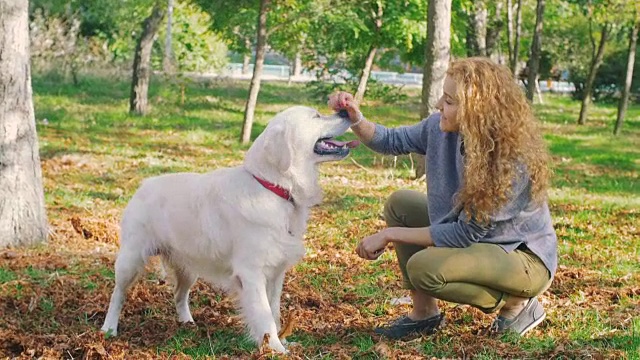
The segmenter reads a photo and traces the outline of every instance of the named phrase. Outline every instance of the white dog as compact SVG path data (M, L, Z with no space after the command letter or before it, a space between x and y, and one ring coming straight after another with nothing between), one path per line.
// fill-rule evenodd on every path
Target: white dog
M343 134L350 126L349 120L338 115L322 116L316 110L305 107L294 107L277 114L247 152L243 166L216 170L205 174L183 173L155 177L146 180L132 198L124 212L121 224L121 244L115 265L115 287L102 331L116 336L119 317L127 289L142 271L149 256L158 255L175 281L174 298L180 322L193 322L188 303L188 292L198 276L228 291L238 299L242 314L253 339L260 345L265 334L269 335L269 347L278 352L286 351L278 336L280 325L280 299L285 272L303 257L305 250L302 242L310 207L320 202L322 194L317 181L317 163L343 159L358 142L337 142L330 138Z

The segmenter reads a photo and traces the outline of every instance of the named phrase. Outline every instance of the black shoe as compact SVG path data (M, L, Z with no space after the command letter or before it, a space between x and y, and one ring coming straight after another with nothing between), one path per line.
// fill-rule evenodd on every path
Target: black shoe
M430 335L436 332L439 327L444 323L444 314L438 314L426 319L416 321L411 319L407 316L403 316L385 326L376 328L374 332L385 337L393 339L400 339L410 335L421 334Z

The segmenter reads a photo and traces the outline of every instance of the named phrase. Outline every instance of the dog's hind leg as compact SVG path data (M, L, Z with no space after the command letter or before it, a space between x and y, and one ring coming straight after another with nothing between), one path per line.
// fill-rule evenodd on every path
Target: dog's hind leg
M127 290L144 269L144 265L146 260L142 253L139 249L132 247L123 247L119 252L115 264L115 287L111 297L109 307L104 324L101 330L106 333L115 336L117 333L118 321Z
M262 342L265 334L269 334L269 347L275 351L282 353L287 352L278 337L278 331L272 313L270 306L266 288L266 279L263 272L258 270L241 269L236 269L234 277L237 295L241 306L242 314L248 326L251 336L259 346Z
M163 256L163 264L168 270L172 272L172 279L174 282L174 299L179 321L183 323L194 322L189 307L189 291L191 287L197 279L197 275L193 274L183 267L177 265L170 260L168 256Z

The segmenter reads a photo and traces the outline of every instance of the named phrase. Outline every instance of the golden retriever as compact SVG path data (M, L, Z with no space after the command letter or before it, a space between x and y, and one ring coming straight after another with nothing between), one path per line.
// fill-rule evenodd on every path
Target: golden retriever
M238 167L219 169L205 174L187 173L170 174L146 179L125 208L121 224L120 248L115 264L115 285L102 331L116 336L119 317L127 289L142 271L149 256L159 255L165 268L174 280L174 298L179 322L193 322L188 303L189 289L199 277L235 295L252 338L260 345L265 334L269 335L269 347L278 353L287 351L278 337L280 326L280 300L285 272L304 256L303 238L310 208L321 201L322 194L318 182L317 163L345 158L358 141L341 142L331 139L344 133L350 126L349 120L338 115L323 116L312 108L297 106L288 109L276 115L246 153L244 163Z

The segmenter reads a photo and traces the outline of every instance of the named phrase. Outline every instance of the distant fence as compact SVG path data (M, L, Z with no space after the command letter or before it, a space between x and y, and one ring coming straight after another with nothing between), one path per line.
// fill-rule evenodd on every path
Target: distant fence
M421 87L423 75L420 73L403 73L380 71L371 71L371 78L383 83L395 85L400 85L414 87ZM289 80L297 82L305 82L317 79L317 72L304 71L298 76L294 77L290 76L290 67L287 65L264 65L262 76L264 80ZM541 92L549 92L568 93L572 92L576 89L572 83L564 81L540 80L539 84ZM253 64L249 64L249 70L247 74L242 74L242 64L238 63L231 63L219 74L213 76L219 76L243 79L251 79L253 70ZM330 79L337 82L341 82L349 75L346 71ZM205 73L201 75L207 76Z

